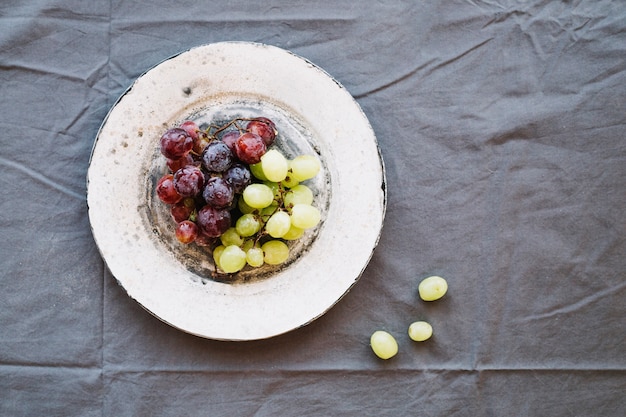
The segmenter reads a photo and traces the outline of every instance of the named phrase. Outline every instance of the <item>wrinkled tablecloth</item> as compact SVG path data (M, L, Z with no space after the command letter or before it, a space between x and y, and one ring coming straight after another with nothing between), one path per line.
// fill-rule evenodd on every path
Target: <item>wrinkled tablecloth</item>
M605 0L296 1L122 1L37 0L25 2L4 1L0 8L0 416L13 416L626 416L626 2ZM184 333L156 319L129 297L106 268L91 233L86 200L86 175L97 130L113 104L138 76L168 57L198 45L228 40L260 42L290 50L325 69L356 98L374 129L385 161L388 205L380 243L357 285L328 313L301 329L267 340L244 342L211 341ZM379 328L396 336L400 352L387 362L376 358L369 347L369 336ZM438 302L425 303L416 295L418 282L431 274L447 278L450 292ZM434 337L420 344L407 337L409 323L426 319L434 328Z

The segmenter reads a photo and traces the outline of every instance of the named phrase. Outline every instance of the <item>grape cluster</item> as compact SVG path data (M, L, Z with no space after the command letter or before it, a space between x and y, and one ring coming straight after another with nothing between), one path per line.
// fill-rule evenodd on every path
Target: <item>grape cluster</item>
M275 123L266 117L248 118L237 118L221 125L211 125L202 130L195 121L188 120L165 132L160 139L161 154L165 157L168 170L157 182L156 193L161 202L169 205L172 218L176 223L175 234L178 241L184 244L193 243L210 248L216 266L224 273L235 273L247 266L258 267L267 264L276 265L285 262L289 256L288 241L299 239L306 229L314 228L320 221L321 213L313 204L313 191L303 182L316 176L320 169L320 160L312 155L301 155L289 160L278 150L272 147L278 135Z

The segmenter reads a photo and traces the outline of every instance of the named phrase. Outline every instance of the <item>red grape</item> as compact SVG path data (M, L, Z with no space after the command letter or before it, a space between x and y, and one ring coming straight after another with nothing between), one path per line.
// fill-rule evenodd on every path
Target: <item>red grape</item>
M175 160L181 158L190 152L193 147L193 140L185 130L180 128L173 128L166 131L160 139L160 145L161 153L167 158Z
M230 130L223 134L221 138L221 141L227 145L233 154L234 155L236 155L236 142L240 135L239 131L235 130Z
M176 238L182 243L187 244L191 243L191 242L195 241L198 235L198 227L193 221L186 220L177 224L175 231Z
M171 206L170 211L172 217L177 224L185 220L188 220L195 208L195 203L193 199L189 198L185 198Z
M188 135L192 138L193 144L192 151L199 155L201 154L209 142L206 132L202 131L198 125L195 121L187 120L180 125L180 129L181 128L186 131Z
M186 131L191 138L195 140L198 138L199 128L196 122L189 120L187 120L180 125L180 128Z
M172 173L176 172L178 170L183 167L194 163L193 157L189 154L186 154L186 155L179 159L175 159L175 160L167 158L166 161L168 167Z
M276 137L277 133L276 127L273 121L267 118L263 117L258 117L251 120L245 129L249 132L258 134L263 140L266 146L268 147L272 145Z
M174 179L172 174L167 174L161 177L157 183L156 192L160 200L167 204L174 204L178 202L183 198L177 191L174 185Z
M236 142L236 153L238 158L243 162L250 164L254 164L258 163L267 150L265 143L261 137L255 133L247 132L239 137Z

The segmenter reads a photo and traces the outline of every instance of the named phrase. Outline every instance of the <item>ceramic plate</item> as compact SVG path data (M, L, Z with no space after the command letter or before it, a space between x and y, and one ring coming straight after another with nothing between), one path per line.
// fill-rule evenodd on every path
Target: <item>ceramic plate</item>
M283 49L255 43L224 42L196 47L166 60L139 77L114 105L99 130L92 154L87 178L89 215L95 240L108 267L128 295L161 320L188 333L212 339L227 340L251 340L272 337L306 325L323 314L340 300L357 281L371 258L382 228L386 202L384 169L374 133L364 113L345 88L316 65ZM314 192L314 204L322 213L321 223L292 245L290 259L279 267L248 268L228 279L215 278L210 252L200 246L179 244L174 237L174 226L167 207L155 197L156 182L167 170L159 149L159 139L164 131L188 119L203 123L234 118L264 116L273 119L280 133L275 144L288 158L305 153L317 155L322 163L321 174L306 183Z

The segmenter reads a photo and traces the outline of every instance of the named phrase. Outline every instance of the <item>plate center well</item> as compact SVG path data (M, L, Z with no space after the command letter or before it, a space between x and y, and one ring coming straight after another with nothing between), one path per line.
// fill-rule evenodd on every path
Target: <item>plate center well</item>
M324 151L320 148L316 133L302 120L295 117L293 112L281 105L270 102L266 99L231 97L218 98L186 109L168 126L163 128L163 133L168 128L176 127L186 120L192 120L202 127L210 125L222 125L236 118L266 117L273 120L279 133L271 148L277 149L288 159L305 154L318 156L323 166L317 176L302 183L311 189L314 197L313 203L322 213L322 221L314 228L306 231L300 239L286 242L290 250L289 258L285 263L278 265L265 265L255 268L248 266L234 274L224 274L216 269L212 255L213 246L201 246L194 243L186 245L179 242L175 236L175 223L170 214L170 206L160 201L155 193L157 181L164 175L169 172L165 162L165 157L160 154L158 137L153 138L155 145L154 157L151 162L146 180L145 195L139 197L145 201L142 216L150 229L158 237L157 241L163 251L167 251L188 270L194 273L199 283L205 283L209 280L232 284L243 284L262 279L267 279L277 272L289 267L308 251L324 224L324 219L330 205L331 193L331 182L329 171L325 165ZM239 214L234 210L233 224Z

